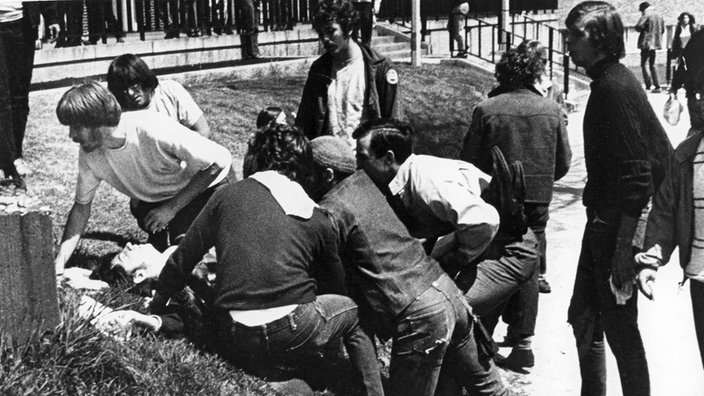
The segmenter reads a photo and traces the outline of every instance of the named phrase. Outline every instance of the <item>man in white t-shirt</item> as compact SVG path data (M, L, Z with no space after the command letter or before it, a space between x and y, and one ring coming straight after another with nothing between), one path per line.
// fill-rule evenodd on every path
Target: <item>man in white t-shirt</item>
M131 198L131 210L141 228L149 234L148 242L162 251L184 234L214 191L227 182L230 176L232 161L231 155L226 148L189 130L168 117L149 111L136 111L123 114L115 97L96 81L71 88L61 98L56 110L59 122L70 127L69 135L73 141L80 144L78 177L74 204L69 214L58 255L55 261L57 272L61 273L65 264L73 253L90 217L92 201L99 184L104 181Z
M202 111L189 94L180 83L172 80L159 81L156 75L141 58L133 54L123 54L114 59L109 67L107 75L108 88L115 96L122 107L122 111L129 111L147 109L157 111L177 120L182 125L206 137L210 137L210 129Z

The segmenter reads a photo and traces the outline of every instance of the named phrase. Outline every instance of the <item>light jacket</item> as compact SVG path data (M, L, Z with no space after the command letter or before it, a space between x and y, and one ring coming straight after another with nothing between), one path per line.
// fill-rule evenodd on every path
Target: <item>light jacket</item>
M367 115L369 119L393 117L398 118L397 90L398 84L398 75L393 63L366 45L358 43L361 50L365 66L366 87L365 89L363 114ZM304 88L295 123L303 132L310 139L323 135L331 134L328 118L327 90L332 80L332 57L329 53L325 53L312 63Z

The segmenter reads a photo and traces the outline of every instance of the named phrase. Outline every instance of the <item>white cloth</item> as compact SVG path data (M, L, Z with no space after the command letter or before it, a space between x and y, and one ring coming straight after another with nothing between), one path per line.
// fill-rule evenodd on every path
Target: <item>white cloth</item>
M289 178L275 171L261 171L250 176L268 189L273 197L288 216L295 216L304 219L311 219L314 209L317 205L307 194L300 184L290 180Z
M500 220L497 210L481 198L481 192L489 185L491 177L467 162L422 155L411 155L401 166L397 174L389 184L390 193L401 199L405 208L418 226L418 230L409 229L412 235L420 238L435 237L448 234L454 231L454 238L450 237L446 241L453 241L459 251L465 254L470 261L480 255L491 242L498 229Z
M159 80L159 84L155 89L149 105L147 109L153 110L167 115L186 127L190 128L203 116L203 112L195 102L191 96L180 83L172 80Z
M123 113L115 134L124 133L126 140L124 145L116 149L98 149L89 153L79 150L79 170L75 201L83 205L91 202L102 179L119 191L128 196L146 202L159 202L172 198L186 186L196 173L215 163L224 168L210 186L216 185L228 176L232 162L232 156L226 148L190 130L164 115L148 110Z
M356 142L352 137L352 133L364 120L363 107L366 84L365 73L365 65L361 50L358 45L351 41L352 57L340 70L332 70L333 79L328 88L328 110L329 124L333 135L338 137L349 143L351 147L355 147Z
M690 260L685 269L685 274L690 278L701 282L704 281L704 139L702 139L699 144L698 148L693 161L693 192L694 220L692 246Z
M21 19L23 16L23 8L22 1L10 0L0 0L0 23L6 23L15 21Z

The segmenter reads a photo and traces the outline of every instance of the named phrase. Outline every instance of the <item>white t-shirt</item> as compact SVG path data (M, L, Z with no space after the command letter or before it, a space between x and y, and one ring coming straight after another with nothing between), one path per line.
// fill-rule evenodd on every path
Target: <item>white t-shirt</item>
M149 105L147 109L153 110L167 115L172 118L176 119L180 124L190 128L203 116L203 112L181 84L172 80L160 80L158 85L155 89Z
M366 84L365 77L365 67L361 50L358 45L351 43L353 54L349 62L338 70L332 69L332 81L328 88L328 105L329 123L333 135L345 140L354 148L356 143L351 134L364 120L363 107Z
M126 141L122 147L115 149L98 149L89 153L79 150L79 169L75 201L82 204L91 202L101 181L105 181L113 187L127 196L147 202L158 202L172 198L185 187L196 173L215 163L223 166L223 170L211 184L215 185L224 179L229 173L232 161L230 152L222 146L188 129L162 114L149 110L141 110L123 114L117 128L125 133Z
M23 10L22 1L10 0L0 0L0 23L4 23L11 22L21 19L23 16Z

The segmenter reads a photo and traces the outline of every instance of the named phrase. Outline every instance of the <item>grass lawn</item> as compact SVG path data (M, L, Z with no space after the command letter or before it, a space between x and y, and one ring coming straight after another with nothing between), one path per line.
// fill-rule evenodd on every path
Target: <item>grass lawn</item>
M277 393L264 382L234 369L215 356L199 352L189 343L151 335L138 335L122 344L103 337L75 317L75 294L66 291L61 293L63 324L48 341L5 352L0 363L0 394L272 394ZM418 69L400 65L401 87L401 102L405 118L415 126L418 133L417 152L450 157L457 156L470 121L473 108L491 87L493 80L491 76L458 66L426 65ZM242 81L224 79L187 87L204 111L213 132L213 139L230 149L240 175L242 158L258 111L267 106L277 105L289 112L296 110L305 77L272 75L258 80ZM36 172L27 178L31 193L52 206L55 242L58 247L66 216L72 204L76 179L78 146L68 138L68 129L58 124L54 111L62 90L32 93L30 119L27 132L25 158ZM68 266L93 268L130 241L143 242L146 237L128 212L128 199L104 184L97 193L88 230ZM330 363L318 376L324 381L318 387L339 394L348 393L338 388L346 371ZM118 305L143 310L143 305L136 296L113 292L95 297L114 307Z

